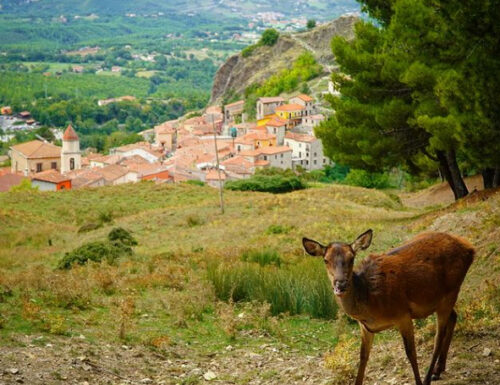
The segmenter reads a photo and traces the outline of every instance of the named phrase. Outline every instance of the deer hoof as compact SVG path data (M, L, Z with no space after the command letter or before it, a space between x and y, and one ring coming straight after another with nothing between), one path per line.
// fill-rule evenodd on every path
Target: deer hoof
M431 381L436 381L440 380L440 374L433 374L431 378Z

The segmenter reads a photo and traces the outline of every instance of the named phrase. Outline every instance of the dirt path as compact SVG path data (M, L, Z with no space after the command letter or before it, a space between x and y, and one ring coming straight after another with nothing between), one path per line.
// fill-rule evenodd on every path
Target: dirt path
M171 350L157 353L143 347L116 346L105 344L94 344L82 339L20 337L15 342L26 346L0 348L0 384L17 384L21 383L33 385L70 384L156 384L160 385L217 383L222 384L334 384L332 372L324 367L323 352L307 356L282 344L265 342L258 349L248 350L243 346L226 348L203 355L196 354L193 350L178 346ZM475 334L458 334L451 348L448 369L439 385L497 385L500 371L500 336L497 331L483 330ZM366 378L365 385L394 385L413 384L412 374L401 343L395 332L388 332L383 336L376 339ZM419 362L423 372L432 349L432 333L422 329L417 335ZM393 334L393 338L387 339L387 334Z

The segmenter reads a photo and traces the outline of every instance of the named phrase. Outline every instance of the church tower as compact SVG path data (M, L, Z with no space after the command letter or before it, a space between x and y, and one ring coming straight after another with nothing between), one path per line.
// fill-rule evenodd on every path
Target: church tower
M67 128L63 136L62 144L61 161L61 173L65 173L71 171L76 170L81 168L81 156L79 140L78 136L73 128L70 124Z

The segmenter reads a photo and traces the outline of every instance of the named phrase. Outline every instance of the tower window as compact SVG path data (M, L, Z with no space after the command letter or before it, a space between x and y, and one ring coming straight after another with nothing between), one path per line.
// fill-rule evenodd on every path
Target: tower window
M75 160L74 158L70 158L70 170L74 170L75 168Z
M56 170L57 168L57 162L51 162L51 169Z

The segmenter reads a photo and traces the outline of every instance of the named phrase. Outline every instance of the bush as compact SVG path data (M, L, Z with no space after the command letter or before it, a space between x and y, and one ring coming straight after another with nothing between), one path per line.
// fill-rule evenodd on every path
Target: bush
M130 234L130 232L120 227L119 227L112 229L110 233L108 235L108 240L113 243L120 243L126 246L136 246L138 243L136 239Z
M241 53L244 58L246 58L252 55L255 50L258 46L257 44L253 44L243 49Z
M59 269L71 269L74 264L84 265L89 261L100 263L104 260L111 264L115 262L119 258L124 255L128 256L133 254L132 246L139 244L137 242L128 231L122 228L114 228L108 235L108 239L105 241L97 241L87 243L68 253L59 261L58 266Z
M245 191L254 191L276 193L284 193L304 189L307 187L305 183L299 177L295 176L267 175L255 175L250 178L236 181L230 181L226 183L225 187L230 190Z
M202 187L206 185L205 182L198 180L189 180L184 183L191 185L198 186Z
M268 46L272 46L275 45L279 38L279 32L275 29L272 28L265 30L260 39L259 44Z
M391 187L389 175L384 173L371 173L367 171L363 170L356 169L352 169L349 173L344 180L344 183L349 185L370 188L382 189Z
M131 247L124 245L119 242L115 243L107 241L97 241L93 242L87 243L76 249L66 254L61 260L58 265L58 269L70 269L75 264L83 265L90 261L101 263L104 260L111 264L115 262L120 257L123 255L131 255L132 251Z
M242 261L246 262L250 262L257 263L262 266L270 265L281 266L281 258L277 252L274 250L265 249L267 250L256 250L250 251L243 253L242 258L241 256Z
M272 265L263 266L259 264L244 262L214 264L209 264L208 271L208 279L213 285L216 297L221 301L246 302L256 301L270 304L272 314L288 313L292 315L301 314L308 314L313 317L331 319L335 318L337 311L337 306L334 300L331 287L323 266L313 259L307 259L295 266L279 267Z
M312 19L309 19L307 22L307 29L310 30L315 28L317 23L316 24L316 20Z

